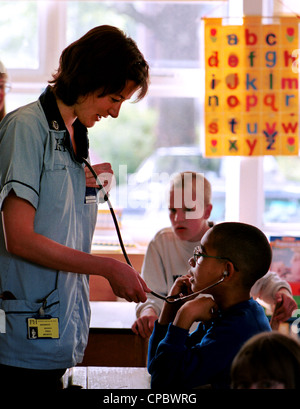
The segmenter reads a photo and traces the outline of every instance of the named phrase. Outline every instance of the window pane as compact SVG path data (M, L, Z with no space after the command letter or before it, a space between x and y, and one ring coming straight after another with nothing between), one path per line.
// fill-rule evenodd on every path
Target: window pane
M152 68L196 68L200 66L200 25L201 17L208 15L212 16L217 6L220 17L227 6L226 2L219 2L215 1L207 2L146 2L138 1L130 2L124 1L106 2L73 1L68 3L68 27L67 38L68 42L73 41L92 27L103 24L109 24L117 26L138 41L139 46L146 56Z
M40 93L24 92L20 93L18 92L14 92L13 88L12 91L7 94L5 98L6 112L10 112L22 106L32 102L38 99L42 91L42 89Z
M5 64L8 69L12 68L35 69L39 68L38 49L38 34L38 1L1 1L0 26L0 41L1 59Z
M277 223L287 223L291 224L291 229L295 228L295 223L300 223L300 158L297 156L287 157L289 156L267 157L264 157L264 191L265 199L264 224ZM298 0L287 0L284 2L274 2L274 15L290 15L294 17L300 10L300 5Z
M264 223L300 223L300 158L283 156L277 157L270 157L266 156L264 159L264 182L265 202Z
M155 82L157 72L166 76L159 78L161 86L156 84L155 97L150 94L139 104L123 104L118 120L106 119L89 130L92 162L101 160L111 162L116 176L116 186L111 193L111 201L114 207L122 212L122 225L125 236L127 231L134 240L149 240L161 228L169 225L168 206L168 189L171 175L179 171L196 170L204 173L213 185L213 196L214 204L212 217L216 221L224 219L225 207L225 193L223 180L220 175L221 161L214 159L203 159L200 149L201 137L201 108L203 95L191 97L189 92L184 98L180 79L173 74L173 69L181 69L180 73L191 90L195 87L195 78L189 74L191 68L199 71L197 81L201 73L200 66L203 40L201 36L201 17L208 14L218 6L219 17L227 7L226 2L130 2L79 2L67 2L67 42L70 43L96 25L109 24L117 26L134 38L150 65L151 83ZM99 218L99 229L104 221ZM169 90L163 89L167 82Z
M115 173L116 185L111 192L111 201L114 208L121 210L123 231L129 231L132 239L140 241L148 241L161 228L170 225L168 211L168 192L170 179L174 173L182 171L195 171L204 173L213 186L213 205L212 220L217 221L224 220L225 212L225 194L224 181L222 173L222 160L217 158L203 158L199 142L200 138L199 131L200 127L199 100L191 98L178 98L174 100L167 98L155 98L147 97L143 102L136 104L125 103L117 120L111 118L103 119L99 123L89 130L92 163L103 161L111 162ZM103 222L99 218L99 229ZM106 208L105 203L100 209Z

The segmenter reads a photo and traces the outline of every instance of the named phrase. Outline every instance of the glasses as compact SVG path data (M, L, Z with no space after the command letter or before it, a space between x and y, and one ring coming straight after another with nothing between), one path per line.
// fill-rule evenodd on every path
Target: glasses
M216 256L211 256L201 252L201 250L200 246L197 246L194 250L193 258L196 264L197 263L198 265L198 260L200 257L207 258L212 258L222 260L226 260L232 263L236 271L240 271L238 269L230 258L226 257Z
M185 295L181 293L174 295L168 296L164 296L153 291L150 292L152 295L165 301L168 303L174 303L176 302L185 300L191 297L194 297L199 294L219 284L224 281L225 277L225 274L221 279L211 285L200 290L194 293L188 294L190 295ZM197 246L194 250L193 258L196 264L200 257L209 258L213 258L221 260L226 260L232 263L236 271L238 271L237 267L235 265L230 258L227 257L213 256L208 255L201 252L201 250L200 246Z

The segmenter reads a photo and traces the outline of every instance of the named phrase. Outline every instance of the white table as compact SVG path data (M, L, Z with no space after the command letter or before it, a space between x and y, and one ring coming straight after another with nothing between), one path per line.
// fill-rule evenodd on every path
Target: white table
M90 328L97 328L126 329L130 329L132 325L136 318L135 311L136 303L132 303L125 301L90 301L91 311L91 317Z
M141 367L135 368L137 367L75 367L67 370L66 374L64 376L64 387L71 385L77 385L82 387L82 389L150 389L150 376L146 368Z

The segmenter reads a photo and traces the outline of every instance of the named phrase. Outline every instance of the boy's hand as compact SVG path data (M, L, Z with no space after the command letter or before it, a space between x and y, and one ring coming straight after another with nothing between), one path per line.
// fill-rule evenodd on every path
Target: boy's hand
M272 318L272 323L274 324L274 328L272 329L275 329L276 323L279 327L279 323L285 321L290 318L294 310L297 309L297 304L294 299L292 295L289 292L289 291L284 288L282 288L276 293L275 298L275 307L274 312Z
M170 303L164 302L162 310L158 320L159 324L163 325L167 325L168 323L172 322L178 310L183 302L179 301L174 303ZM180 293L184 295L188 295L192 293L191 287L189 279L191 275L185 275L176 279L176 280L170 290L168 295L176 295Z
M181 293L183 296L188 295L192 293L190 281L189 280L191 276L189 275L184 275L182 276L177 278L172 287L168 295L176 295Z
M199 321L207 321L211 320L218 309L218 307L216 303L212 297L204 296L203 295L190 301L187 301L178 311L173 322L174 325L188 330L194 322Z
M147 308L141 313L140 317L136 319L132 326L132 330L136 335L140 335L143 338L148 338L150 337L153 330L155 321L159 318L158 317L155 311L151 308Z

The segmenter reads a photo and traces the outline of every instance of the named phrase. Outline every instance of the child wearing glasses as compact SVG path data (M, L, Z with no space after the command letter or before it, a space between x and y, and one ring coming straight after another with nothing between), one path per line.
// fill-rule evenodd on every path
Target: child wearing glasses
M211 198L211 184L202 174L193 172L184 172L176 175L171 184L169 214L172 227L165 228L159 231L149 244L145 257L142 269L142 276L150 288L157 293L166 296L177 277L186 274L189 267L188 262L195 246L200 243L201 237L214 225L209 220L212 209ZM265 276L257 281L251 289L251 297L259 298L269 304L274 305L278 302L282 306L276 310L276 320L283 321L288 319L297 306L292 296L289 284L273 272L268 272ZM155 322L160 314L163 302L151 294L147 294L148 300L144 303L138 304L136 312L137 318L132 327L133 332L144 337L150 337Z
M249 294L255 282L266 274L270 266L272 254L269 243L265 235L256 227L243 223L231 222L218 224L207 230L189 261L190 268L187 275L177 278L168 295L180 294L185 295L212 286L204 292L210 296L197 296L188 300L171 303L164 302L162 311L149 341L148 360L148 369L151 376L151 388L189 388L208 387L220 389L230 388L230 373L231 363L243 344L250 338L258 333L272 330L263 309ZM188 332L193 322L199 322L197 330L192 333Z

